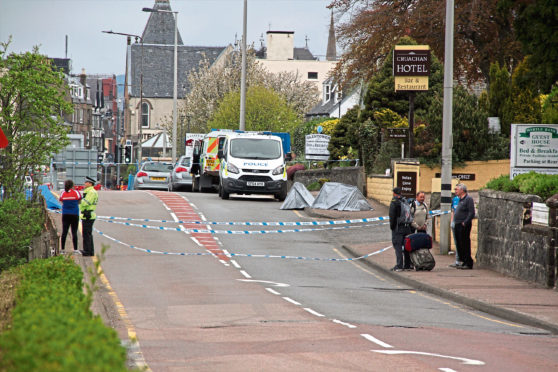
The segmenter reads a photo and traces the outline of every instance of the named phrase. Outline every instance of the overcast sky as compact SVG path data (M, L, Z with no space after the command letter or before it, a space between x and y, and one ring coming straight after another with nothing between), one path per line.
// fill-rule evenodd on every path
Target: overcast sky
M0 42L6 42L11 34L12 40L8 51L14 52L31 51L33 46L38 45L42 54L59 58L65 58L65 34L69 38L67 56L72 59L72 73L79 73L83 67L87 74L105 73L123 75L125 67L126 37L104 34L104 30L141 35L150 14L142 11L142 7L153 7L155 0L0 0ZM261 35L269 31L295 31L295 47L303 47L307 36L309 49L314 55L323 57L326 52L330 19L329 0L248 0L247 42L259 47ZM178 12L178 29L185 44L196 46L225 46L235 42L235 33L240 40L242 33L243 0L170 0L171 9Z

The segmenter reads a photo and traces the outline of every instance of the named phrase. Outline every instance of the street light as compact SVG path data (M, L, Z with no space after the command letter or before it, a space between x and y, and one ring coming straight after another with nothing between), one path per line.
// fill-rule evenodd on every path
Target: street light
M172 13L174 16L175 25L174 40L174 68L173 91L173 122L172 135L173 139L172 154L172 161L173 165L176 161L177 133L177 41L178 43L177 36L178 35L177 28L177 21L178 11L155 9L145 7L141 10L145 12L158 13Z
M142 143L143 139L142 132L143 122L142 124L143 114L143 60L144 58L143 41L142 37L138 35L118 32L114 32L111 30L107 31L102 31L103 33L127 36L128 40L133 36L136 40L136 44L138 40L140 40L141 52L140 75L140 108L138 118L139 116L139 135L138 144L139 152L138 163L141 163L142 159ZM125 65L127 66L128 57ZM126 86L123 88L128 89L128 87ZM126 66L126 70L128 69Z

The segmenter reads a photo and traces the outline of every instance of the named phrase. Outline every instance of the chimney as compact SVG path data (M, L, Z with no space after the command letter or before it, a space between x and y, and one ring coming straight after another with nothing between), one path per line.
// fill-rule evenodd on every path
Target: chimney
M294 31L267 31L267 55L266 59L271 60L294 60Z

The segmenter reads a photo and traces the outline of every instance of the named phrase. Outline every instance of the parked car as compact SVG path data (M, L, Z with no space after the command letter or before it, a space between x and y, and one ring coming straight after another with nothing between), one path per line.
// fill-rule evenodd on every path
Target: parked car
M179 158L172 171L169 179L168 188L169 191L173 191L177 190L181 188L186 188L191 190L192 184L192 177L190 173L191 167L191 156L184 155Z
M148 161L143 163L134 180L134 189L162 189L167 190L171 171L174 169L172 163Z

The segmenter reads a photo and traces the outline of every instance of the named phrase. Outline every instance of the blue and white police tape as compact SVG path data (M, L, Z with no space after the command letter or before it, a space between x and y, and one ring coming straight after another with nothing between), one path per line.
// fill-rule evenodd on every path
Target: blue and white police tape
M262 258L292 259L301 260L316 261L339 262L343 262L358 261L383 252L391 248L390 246L355 258L336 258L314 257L295 256L285 255L250 254L223 252L224 255L230 258L237 257ZM167 252L148 249L134 246L123 242L102 232L95 228L94 231L106 238L115 242L133 249L147 253L164 255L187 256L218 256L214 253L206 252Z
M121 222L110 220L101 220L99 221L128 226L159 230L172 231L182 231L189 234L192 233L220 234L237 235L247 235L266 234L285 233L306 232L330 230L334 230L354 228L373 227L384 225L390 223L388 222L364 225L358 225L336 226L321 228L294 229L288 230L240 230L236 231L232 230L223 230L201 229L193 229L181 227L176 228L170 227L157 226L134 224L127 222Z
M231 222L204 221L194 220L165 220L143 219L138 219L122 217L108 216L97 216L97 220L113 220L136 221L147 222L170 223L210 225L223 225L258 226L312 226L329 225L352 224L373 222L382 221L389 221L389 216L372 218L352 219L340 220L318 221L303 221L281 222ZM443 212L439 210L429 211L430 215L435 216L452 213L449 211Z

